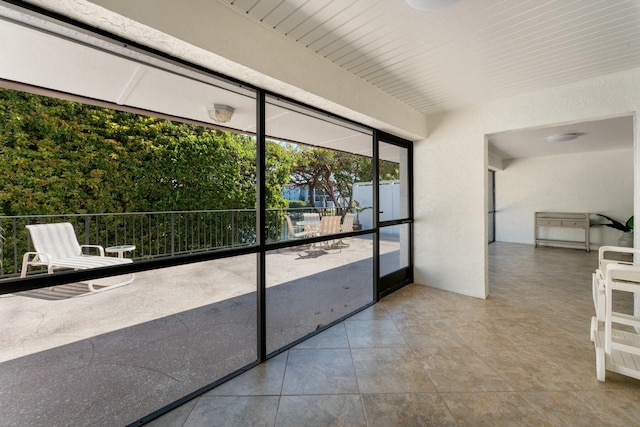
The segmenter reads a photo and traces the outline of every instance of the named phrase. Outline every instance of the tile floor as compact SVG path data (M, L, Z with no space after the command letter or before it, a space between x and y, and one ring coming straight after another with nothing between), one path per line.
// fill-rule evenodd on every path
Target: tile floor
M640 381L609 372L605 383L596 381L593 346L589 340L589 324L593 310L590 291L590 276L597 263L597 252L587 253L576 249L537 248L527 245L498 243L490 245L490 296L486 301L416 285L410 285L385 298L378 304L180 407L149 424L153 426L413 426L438 425L499 426L541 425L622 426L640 425Z

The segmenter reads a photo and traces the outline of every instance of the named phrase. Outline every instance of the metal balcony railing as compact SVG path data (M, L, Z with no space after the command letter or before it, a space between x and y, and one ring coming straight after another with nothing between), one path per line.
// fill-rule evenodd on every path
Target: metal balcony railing
M150 259L254 245L256 241L256 211L249 209L217 210L111 213L12 216L0 216L0 233L3 237L0 241L0 278L19 277L23 253L34 250L25 226L29 224L61 222L69 222L73 224L80 244L96 244L106 247L120 245L135 245L136 249L126 255L137 260ZM286 239L287 228L284 223L284 214L287 213L294 218L302 218L302 213L312 211L333 215L335 210L302 208L285 210L279 209L271 209L267 211L267 241L275 241Z

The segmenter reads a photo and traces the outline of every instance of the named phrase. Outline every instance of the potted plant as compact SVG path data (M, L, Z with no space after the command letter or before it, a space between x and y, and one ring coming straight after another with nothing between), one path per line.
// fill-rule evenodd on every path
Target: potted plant
M633 237L634 225L634 218L632 215L624 224L603 214L596 214L612 222L604 225L622 231L623 235L618 239L618 246L625 247L633 247L633 243L634 241Z
M362 226L359 220L359 215L362 211L373 208L371 206L367 207L361 207L359 202L357 200L353 200L353 205L354 205L352 209L356 212L356 216L353 223L353 227L354 231L362 230Z

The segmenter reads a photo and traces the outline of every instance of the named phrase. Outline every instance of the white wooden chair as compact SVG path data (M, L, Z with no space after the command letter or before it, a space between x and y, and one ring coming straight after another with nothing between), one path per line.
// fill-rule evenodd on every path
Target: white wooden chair
M598 269L592 274L592 294L596 316L592 317L591 330L591 341L594 341L595 335L600 328L600 326L605 320L605 307L606 303L605 280L605 273L608 266L615 265L640 265L640 264L634 264L632 257L637 254L640 255L640 249L612 246L603 246L599 248ZM636 304L638 303L636 298Z
M610 263L604 269L604 297L605 301L604 308L601 314L604 319L604 328L593 331L593 323L592 330L596 355L596 372L598 380L605 381L607 370L640 379L640 336L632 328L640 328L640 316L621 313L613 311L613 291L636 293L640 292L640 266L634 265Z
M35 251L24 253L20 277L26 277L29 266L46 266L49 274L59 269L68 269L79 270L132 263L132 260L127 258L107 257L103 247L99 245L79 245L73 227L69 222L63 223L26 225ZM134 278L133 273L129 280L102 288L96 289L91 281L87 283L90 291L94 292L125 285L132 282ZM96 250L99 255L86 255L82 252L84 248Z

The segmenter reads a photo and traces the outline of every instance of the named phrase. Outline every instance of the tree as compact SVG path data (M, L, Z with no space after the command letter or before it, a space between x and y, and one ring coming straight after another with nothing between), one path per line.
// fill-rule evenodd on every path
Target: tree
M222 239L230 236L234 244L245 244L255 241L256 177L256 139L252 136L168 120L0 88L0 216L9 216L148 212L220 210L226 213L237 209L236 220L232 225L225 214L206 216L207 224L218 231L210 233ZM276 143L268 142L266 159L268 171L266 198L268 206L282 208L287 204L282 195L282 183L288 182L291 160L284 148ZM27 239L23 221L15 224L15 230L6 230L6 247L13 251L15 237L17 254L25 252ZM14 254L5 252L5 271L12 271ZM280 225L277 219L268 224L272 233L277 236ZM103 241L114 241L106 235L113 232L102 228L99 232ZM150 247L152 237L139 235L146 247ZM209 241L209 246L195 249L217 248L217 242ZM170 229L164 224L155 224L159 229ZM113 225L115 216L108 221Z
M339 210L347 209L353 206L353 185L358 182L371 182L373 178L372 158L349 153L330 150L322 148L302 147L293 146L291 150L293 161L291 183L301 187L307 187L312 195L315 189L322 189L328 195ZM399 175L399 169L396 163L385 161L381 161L379 165L379 175L385 179L397 179ZM315 200L311 197L311 205L315 207Z
M0 88L0 139L2 143L0 154L0 214L8 215L156 211L175 210L256 209L256 142L252 136L167 120ZM274 177L268 182L267 198L269 206L280 207L285 205L280 182L286 182L290 169L290 161L280 145L268 142L267 157L268 176Z

